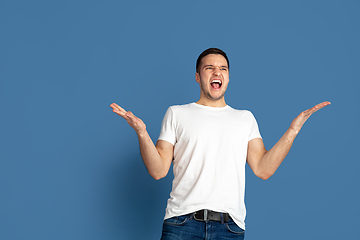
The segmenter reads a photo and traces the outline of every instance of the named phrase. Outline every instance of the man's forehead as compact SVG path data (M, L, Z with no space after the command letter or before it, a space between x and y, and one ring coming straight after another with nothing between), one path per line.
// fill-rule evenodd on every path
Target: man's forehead
M202 59L202 65L215 65L224 66L228 67L227 61L226 61L225 57L219 54L210 54L206 56Z

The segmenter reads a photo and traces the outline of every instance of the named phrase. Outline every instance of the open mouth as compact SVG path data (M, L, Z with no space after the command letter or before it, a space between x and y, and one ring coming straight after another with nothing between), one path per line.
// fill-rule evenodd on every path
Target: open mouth
M220 89L222 84L223 83L219 80L212 80L210 84L212 88L216 89Z

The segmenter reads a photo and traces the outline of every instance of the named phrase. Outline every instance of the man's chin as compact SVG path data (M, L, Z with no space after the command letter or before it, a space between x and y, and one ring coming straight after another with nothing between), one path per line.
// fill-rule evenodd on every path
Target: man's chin
M218 101L223 99L224 98L224 94L223 94L219 96L214 96L210 94L209 93L208 98L214 101Z

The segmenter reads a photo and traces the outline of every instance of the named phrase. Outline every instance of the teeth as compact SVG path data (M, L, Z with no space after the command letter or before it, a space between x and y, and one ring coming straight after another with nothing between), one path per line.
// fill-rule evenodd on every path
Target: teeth
M221 84L221 81L219 80L214 80L210 83L217 83Z

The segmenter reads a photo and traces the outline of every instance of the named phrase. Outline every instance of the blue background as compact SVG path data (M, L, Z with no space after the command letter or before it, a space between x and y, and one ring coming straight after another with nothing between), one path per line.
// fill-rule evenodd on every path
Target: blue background
M121 239L159 239L166 203L171 187L172 173L160 181L153 180L148 174L140 156L136 135L125 121L112 112L109 104L116 102L143 119L152 138L156 142L163 116L168 106L198 101L199 89L194 77L196 57L206 48L218 47L226 51L230 59L230 83L226 96L227 103L234 108L251 110L257 119L266 147L271 148L286 130L293 119L302 111L328 99L332 104L313 115L304 126L288 156L273 177L266 181L259 180L247 166L246 204L248 208L246 240L271 239L355 239L358 234L360 206L358 137L359 133L360 25L360 2L348 0L340 1L325 0L301 1L171 1L17 1L1 0L0 6L0 240Z

